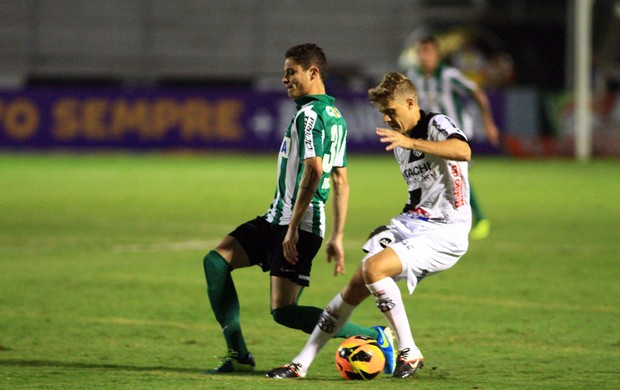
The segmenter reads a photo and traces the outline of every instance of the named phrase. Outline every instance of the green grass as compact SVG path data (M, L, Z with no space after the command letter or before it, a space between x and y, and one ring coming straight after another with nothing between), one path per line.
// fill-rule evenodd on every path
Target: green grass
M490 238L470 244L470 251L453 269L424 281L412 296L404 297L415 338L428 363L410 383L383 377L365 384L342 381L334 367L333 354L339 341L333 339L317 358L307 378L294 382L264 380L263 371L286 362L298 352L308 336L275 324L269 314L268 277L257 269L237 270L233 275L240 294L244 332L258 365L257 374L206 376L201 371L216 365L225 347L206 297L202 258L231 228L267 210L274 189L275 156L116 154L0 154L0 388L146 388L150 389L257 388L320 388L513 389L614 389L620 387L620 252L618 244L620 223L620 161L598 161L582 164L569 161L478 159L469 173L493 227ZM371 228L385 223L402 208L406 192L395 162L388 156L349 155L349 172L352 190L346 238L348 274L352 273L360 259L360 247ZM333 277L322 251L314 262L312 286L304 292L302 303L323 307L347 280ZM370 325L385 323L371 301L366 301L354 314L353 321Z

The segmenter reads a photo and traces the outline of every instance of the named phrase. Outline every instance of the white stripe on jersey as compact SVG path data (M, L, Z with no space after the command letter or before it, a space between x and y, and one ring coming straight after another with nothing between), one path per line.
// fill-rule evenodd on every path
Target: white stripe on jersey
M305 122L304 125L303 143L304 147L304 153L303 157L304 159L316 156L316 153L313 140L313 136L312 132L317 118L317 113L313 110L311 105L309 103L300 110L299 110L295 118L295 122L298 116L303 113ZM322 140L322 142L324 138L324 134Z
M280 220L286 224L288 224L292 215L293 206L292 201L297 182L299 170L298 164L299 158L299 135L296 126L291 126L291 139L289 153L286 165L285 190L285 194L283 194L282 200L284 204ZM293 123L296 121L299 115L298 111Z

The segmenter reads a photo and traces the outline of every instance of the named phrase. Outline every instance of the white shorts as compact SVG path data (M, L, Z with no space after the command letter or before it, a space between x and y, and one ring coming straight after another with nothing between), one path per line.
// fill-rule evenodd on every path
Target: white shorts
M446 224L430 222L401 215L391 220L390 225L376 229L362 248L368 254L363 261L388 247L394 250L401 260L403 269L401 273L393 277L396 281L406 279L409 292L411 294L419 282L425 277L449 269L466 253L468 246L468 227L461 228Z

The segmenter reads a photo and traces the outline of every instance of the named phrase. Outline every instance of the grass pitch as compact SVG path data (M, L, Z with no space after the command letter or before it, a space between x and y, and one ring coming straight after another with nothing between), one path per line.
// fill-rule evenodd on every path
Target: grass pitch
M412 296L404 297L415 338L428 362L412 381L396 381L384 376L365 384L343 381L334 367L333 356L339 340L332 340L316 359L307 378L294 382L263 379L264 371L289 361L303 345L308 335L278 326L269 316L268 277L257 269L238 270L232 273L241 299L243 332L258 364L256 374L205 376L202 371L217 364L226 347L208 305L201 257L235 226L267 210L275 185L275 156L235 155L0 154L0 388L146 388L150 389L259 388L342 388L493 389L611 389L620 388L620 252L619 161L596 161L585 164L566 161L519 161L504 159L477 159L469 174L493 229L488 240L471 242L469 252L453 269L424 281ZM406 199L406 188L391 156L349 155L349 172L352 191L346 237L348 275L353 272L361 256L360 247L370 230L399 212ZM301 303L323 307L347 280L334 276L321 250L313 269L311 287L305 291ZM370 325L386 323L371 302L366 300L354 314L353 321Z

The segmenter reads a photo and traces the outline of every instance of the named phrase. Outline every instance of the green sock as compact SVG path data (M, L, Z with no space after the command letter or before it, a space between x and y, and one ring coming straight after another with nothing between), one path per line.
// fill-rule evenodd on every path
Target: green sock
M379 334L377 330L372 328L367 327L363 327L359 325L350 322L344 323L344 325L334 337L335 338L347 338L356 335L362 335L370 337L376 340Z
M324 309L308 306L300 306L293 304L276 309L272 311L272 316L276 322L287 327L300 330L308 334L311 334L317 322ZM360 326L348 321L334 336L334 338L347 338L354 335L364 335L376 339L378 336L378 332L376 329Z
M245 356L248 352L242 333L239 320L240 311L238 297L231 275L231 271L229 265L218 252L212 249L205 257L203 262L207 285L207 291L210 303L214 314L221 327L228 348L238 352L241 357Z
M478 202L474 192L473 187L470 182L470 205L472 210L474 221L479 221L485 218L484 217L484 216L480 206Z

